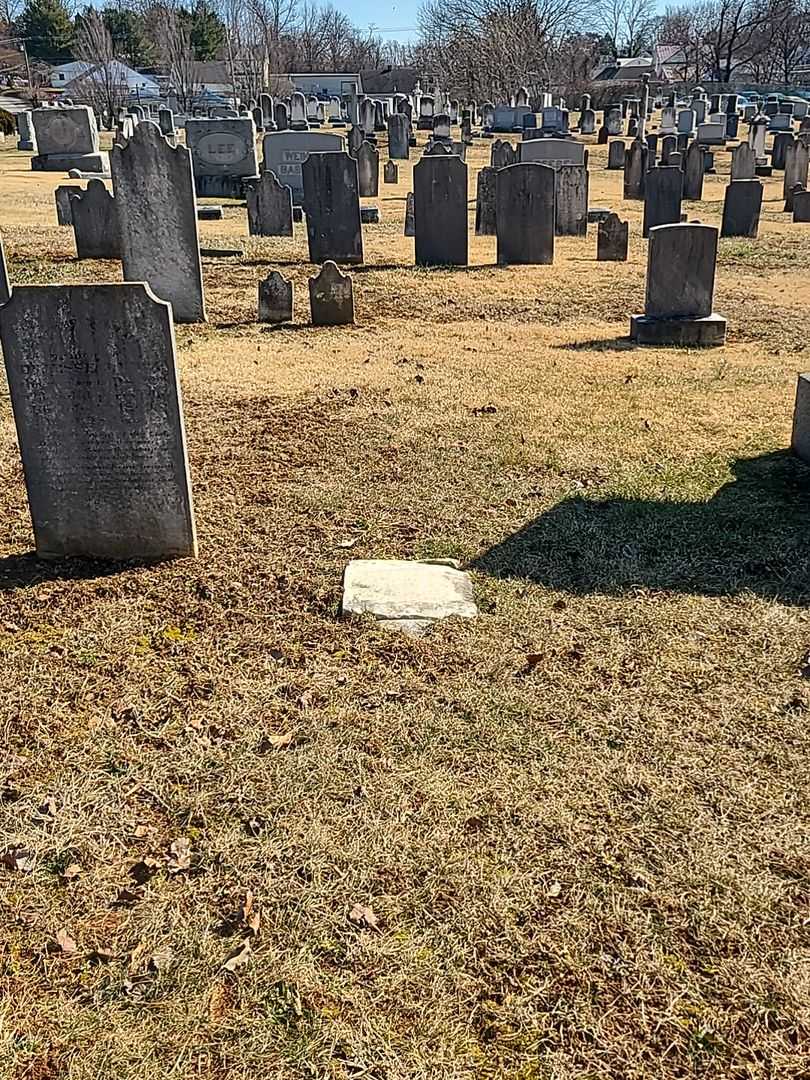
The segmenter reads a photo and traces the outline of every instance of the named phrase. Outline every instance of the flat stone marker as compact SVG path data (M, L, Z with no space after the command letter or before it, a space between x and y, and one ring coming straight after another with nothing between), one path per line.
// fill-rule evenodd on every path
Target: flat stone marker
M520 163L496 171L496 211L497 261L499 265L522 264L552 264L554 257L556 175L553 168L537 163Z
M17 286L0 317L0 332L38 555L42 558L78 557L113 560L152 560L196 555L197 547L170 305L156 298L143 282L113 285Z
M110 194L101 180L94 179L89 181L85 191L78 190L70 195L72 220L78 259L96 259L117 260L121 259L121 243L116 200Z
M342 273L333 261L326 261L319 274L309 280L309 288L312 324L318 326L345 325L354 323L354 312L352 282L351 277Z
M398 181L398 167L395 161L387 161L384 167L383 179L385 184L396 184Z
M617 214L611 213L598 223L597 244L597 261L626 261L628 253L629 231L629 223L621 220Z
M792 452L806 463L810 465L810 373L798 374L797 388L794 412L791 445Z
M256 178L248 178L245 182L245 188L249 234L261 236L293 236L293 212L292 193L290 187L283 185L272 171L266 171Z
M430 156L424 155L413 169L414 190L415 264L423 266L466 266L468 262L467 205L467 167L458 156Z
M359 148L356 155L359 196L363 198L371 197L377 198L379 190L379 152L369 141L364 141Z
M61 226L72 226L73 222L70 201L70 192L78 193L82 191L80 185L59 185L55 190L55 200L57 216L57 224Z
M803 189L794 193L793 200L793 223L805 223L810 222L810 191Z
M739 237L757 238L763 195L763 184L758 178L731 180L725 191L721 231L721 237Z
M358 187L357 161L345 152L312 153L303 164L304 197L310 262L317 263L329 260L355 264L363 262L363 248Z
M413 192L409 192L406 197L406 202L404 228L404 235L408 237L415 237L414 207L414 197Z
M712 226L691 223L662 225L651 229L649 238L646 289L645 315L631 316L630 339L644 345L721 345L725 342L726 319L712 311L718 239L718 230Z
M126 281L146 281L157 296L171 303L176 322L204 322L206 318L197 222L196 202L189 149L181 145L174 146L162 134L157 124L146 121L138 124L127 144L112 146L112 176L121 233L123 273Z
M480 169L477 176L475 235L496 235L496 178L498 169L486 166Z
M683 184L683 174L677 166L668 165L655 167L648 170L645 180L643 226L642 235L646 238L653 227L680 222Z
M293 282L285 278L277 271L272 271L258 286L258 321L278 324L292 321L293 305Z
M344 572L341 616L370 613L381 623L414 636L423 636L437 620L450 617L475 618L478 613L470 577L453 563L403 560L351 560Z

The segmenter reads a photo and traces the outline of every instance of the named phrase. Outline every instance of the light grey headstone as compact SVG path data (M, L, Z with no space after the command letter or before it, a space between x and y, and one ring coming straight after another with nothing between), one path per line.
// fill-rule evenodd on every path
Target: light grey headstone
M554 138L537 139L525 140L518 145L520 163L529 163L533 162L546 165L556 169L563 165L585 165L585 145L572 139Z
M732 150L731 159L731 180L746 180L755 178L756 162L756 157L754 149L746 143L741 143Z
M291 188L280 183L273 171L265 171L259 177L249 178L245 181L245 188L249 231L250 235L269 236L293 236L293 213Z
M364 198L369 197L377 197L379 190L379 152L369 141L364 141L359 148L356 155L359 195Z
M345 325L354 323L354 311L352 281L350 276L342 273L333 261L326 261L319 274L309 280L311 316L313 325Z
M131 138L123 145L114 145L112 153L112 175L121 235L123 273L126 281L146 281L157 296L171 303L175 322L202 322L206 319L198 234L196 202L189 150L183 145L172 146L153 122L145 121L136 127Z
M554 255L555 213L555 173L553 168L537 163L520 163L496 171L496 212L497 260L499 264L552 264Z
M468 265L467 180L467 167L458 156L432 156L424 155L413 169L414 195L415 259L416 265Z
M30 111L25 111L17 114L16 121L19 137L17 143L17 150L37 152L33 123Z
M369 613L385 625L416 636L422 636L438 620L449 617L474 618L478 613L470 577L451 562L440 562L393 560L351 560L344 572L341 612L342 616Z
M117 260L121 258L121 244L116 199L108 192L102 180L91 179L84 192L78 190L70 194L72 220L78 259L98 259Z
M196 539L170 306L155 297L143 282L113 285L17 286L0 314L0 332L38 554L42 558L77 557L117 560L153 560L196 555Z
M796 142L786 147L785 158L785 168L783 182L783 194L786 200L786 209L792 209L792 189L797 183L806 188L808 181L808 166L810 162L810 149L807 142L798 139Z
M256 150L256 130L252 117L191 119L186 122L186 145L190 150L197 195L229 196L239 197L242 190L240 182L242 178L255 176L259 171Z
M555 169L556 185L555 230L557 236L583 236L587 234L588 212L589 175L586 166L562 164Z
M806 463L810 465L810 373L798 374L797 388L794 412L791 445L792 452Z
M61 226L70 226L73 224L72 217L72 212L70 202L70 192L81 192L82 188L78 185L59 185L55 190L55 200L57 216L57 224Z
M304 194L301 166L310 153L339 152L345 150L345 142L341 135L334 133L326 133L302 131L287 131L265 134L263 142L263 171L273 171L281 183L291 187L294 205L301 205Z
M277 271L272 271L258 286L258 321L278 324L291 321L293 310L293 282L285 278Z
M95 117L90 107L82 105L68 108L38 108L33 110L31 114L39 156L71 157L99 153L98 131Z
M304 198L310 261L316 263L331 260L350 263L360 263L364 260L358 189L357 161L345 152L311 153L303 165Z

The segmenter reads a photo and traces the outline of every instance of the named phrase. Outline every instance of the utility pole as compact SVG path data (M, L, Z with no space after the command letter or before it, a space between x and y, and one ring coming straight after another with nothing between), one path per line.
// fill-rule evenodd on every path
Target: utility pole
M30 64L25 41L21 39L21 44L27 72L27 76L29 95L33 98L33 90Z

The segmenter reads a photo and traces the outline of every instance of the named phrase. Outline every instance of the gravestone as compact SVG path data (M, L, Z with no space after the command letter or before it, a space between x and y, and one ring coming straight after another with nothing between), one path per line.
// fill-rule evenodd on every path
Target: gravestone
M272 171L281 183L291 188L294 205L301 205L304 194L302 172L302 164L310 154L334 151L343 151L345 146L343 137L339 134L312 132L308 131L290 131L270 133L264 136L263 145L263 171Z
M345 569L340 617L369 614L383 625L414 637L424 636L438 620L450 617L475 618L478 612L470 576L454 564L435 561L391 560L352 560Z
M810 190L802 189L795 192L793 198L793 223L805 223L810 222Z
M73 168L92 173L102 173L109 169L108 155L99 151L98 131L94 113L89 106L72 106L68 107L34 109L31 114L38 154L31 159L31 170L38 170L66 172Z
M174 122L174 115L171 109L165 108L160 108L158 114L158 121L161 132L164 136L172 137L176 134Z
M478 171L477 179L475 235L496 235L496 177L498 170L492 167L483 167Z
M290 96L289 127L294 131L308 131L309 125L307 119L307 113L306 100L303 93L299 92L295 92Z
M556 169L564 165L587 165L587 158L584 145L572 139L554 138L524 140L519 146L519 162L524 163L537 163L546 165Z
M363 133L365 138L374 137L376 114L373 101L368 98L364 98L360 104L360 117L359 126Z
M16 123L19 137L17 143L17 150L37 152L33 123L30 111L25 111L17 114Z
M729 237L740 236L752 238L757 237L763 194L763 185L759 179L751 178L732 180L726 188L722 215L721 237Z
M412 192L409 192L406 197L406 202L404 228L404 235L407 237L415 237L414 204L414 196Z
M626 150L624 167L623 194L625 199L644 199L644 193L645 175L647 171L647 147L641 141L635 139Z
M304 187L304 198L310 261L316 263L327 261L363 263L363 248L358 187L357 161L345 152L310 153L302 168Z
M787 147L794 144L794 137L792 133L788 132L783 132L775 135L773 142L771 157L771 163L772 169L783 170L785 167L785 162Z
M414 193L415 259L417 265L451 266L468 264L467 211L467 167L456 155L444 156L423 156L413 169Z
M705 169L705 155L703 149L696 140L689 145L686 154L683 172L683 198L692 201L702 201Z
M661 139L660 165L664 166L669 164L669 157L671 153L677 152L677 137L674 135L668 135ZM649 148L649 140L648 145Z
M497 261L500 265L521 264L552 264L554 256L555 212L555 192L556 174L551 167L535 163L520 163L496 171L496 215Z
M598 223L597 246L597 261L626 261L628 253L629 231L629 222L621 221L617 214L611 213Z
M725 342L726 320L712 311L718 239L718 229L707 225L691 223L662 225L651 229L648 248L645 314L631 317L630 338L640 344L657 345L719 345Z
M76 190L69 196L71 201L71 214L78 259L98 259L121 260L121 244L116 201L100 179L90 179L86 191Z
M398 165L393 161L387 161L384 167L383 178L385 184L394 184L398 183Z
M613 105L607 108L604 115L604 123L608 137L614 137L623 135L623 119L621 107Z
M672 166L657 166L646 173L643 224L642 235L646 238L652 228L662 225L674 224L680 222L683 185L683 175L680 168Z
M409 133L410 127L407 116L399 111L390 115L388 119L388 150L390 159L409 160Z
M290 126L289 121L289 112L287 104L282 101L276 101L274 105L275 127L277 132L283 132L289 130Z
M354 320L353 294L351 277L342 273L333 261L326 261L318 275L309 279L311 317L313 325L324 326L352 324Z
M490 166L496 168L505 167L517 163L518 159L518 152L509 141L497 139L493 142L490 153Z
M292 195L290 188L282 184L272 171L265 171L260 176L246 179L245 186L249 231L249 235L266 236L293 236L293 218Z
M746 143L741 143L732 150L731 159L731 180L746 180L755 178L756 157L754 149Z
M155 295L171 303L176 322L201 322L206 320L203 290L195 195L190 152L185 146L170 144L153 122L139 123L125 145L114 145L112 152L112 178L119 219L123 276L126 281L147 281Z
M810 465L810 374L798 374L796 398L795 402L791 443L791 449L793 453L806 463Z
M55 200L57 215L57 224L61 226L69 226L73 224L70 197L71 192L76 193L82 190L78 185L59 185L55 190Z
M192 166L197 196L240 198L244 194L243 178L255 176L259 170L255 145L256 131L252 117L228 118L188 119L185 126L187 146L191 152Z
M561 165L556 169L555 230L557 236L584 236L587 232L589 176L587 168L583 165Z
M293 305L293 282L285 278L277 271L272 271L265 279L259 282L258 289L258 321L276 324L292 321Z
M581 134L594 134L596 127L595 123L596 119L596 115L594 111L591 107L591 95L585 94L582 99L580 117L579 129Z
M109 560L153 560L196 555L197 547L170 305L156 298L142 282L112 285L16 286L0 317L0 332L38 556L45 559L69 557Z
M261 126L262 131L273 131L276 127L274 104L272 96L266 92L259 95L259 101L258 106L261 112L262 121Z
M379 151L368 142L364 140L356 154L359 195L364 198L378 196L379 188Z
M364 136L363 129L358 125L351 125L348 136L348 151L352 157L356 157L358 151L364 140Z
M608 158L607 168L610 170L623 170L625 166L626 146L623 140L619 139L615 139L609 143Z
M810 151L806 142L798 139L794 144L786 146L785 167L783 183L783 192L786 202L786 209L792 209L792 189L797 183L806 188L808 181L808 165L810 161Z
M0 237L0 305L5 304L9 299L11 295L11 289L2 237Z

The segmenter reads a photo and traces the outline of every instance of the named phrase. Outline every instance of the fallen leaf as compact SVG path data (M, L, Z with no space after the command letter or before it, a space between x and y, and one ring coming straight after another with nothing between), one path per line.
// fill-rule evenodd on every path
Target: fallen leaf
M134 826L133 833L134 838L142 838L147 835L148 831L148 826L141 824Z
M254 906L254 897L251 890L247 890L244 900L240 906L239 913L239 922L248 930L255 935L258 931L260 924L260 913Z
M353 548L357 544L360 539L359 535L354 537L349 537L336 543L335 548L346 550Z
M234 972L248 962L252 952L250 938L245 938L236 948L229 953L222 966L225 971Z
M191 843L189 839L185 837L179 837L172 842L169 849L168 870L169 874L175 874L183 872L189 869L191 865Z
M56 932L54 941L48 950L52 952L57 952L65 956L75 955L77 952L77 945L75 941L63 928Z
M369 929L379 932L380 928L376 915L370 906L364 905L358 903L353 906L348 917L350 922L360 929Z
M64 883L73 880L79 877L82 872L82 867L77 863L70 863L64 870L61 875L61 878Z
M550 886L547 892L547 896L551 898L556 898L561 894L562 890L562 886L558 881L554 881Z
M160 865L158 861L153 858L147 857L136 863L130 868L129 873L135 882L140 885L147 882L158 872Z
M25 847L17 847L6 850L0 857L0 864L11 870L15 870L23 872L29 872L33 870L35 863L35 854Z
M102 948L93 950L88 957L90 963L95 964L106 963L112 961L115 957L115 953L110 950Z
M295 736L295 732L291 731L281 734L277 734L265 736L260 746L260 751L273 750L279 750L289 748L293 744Z

